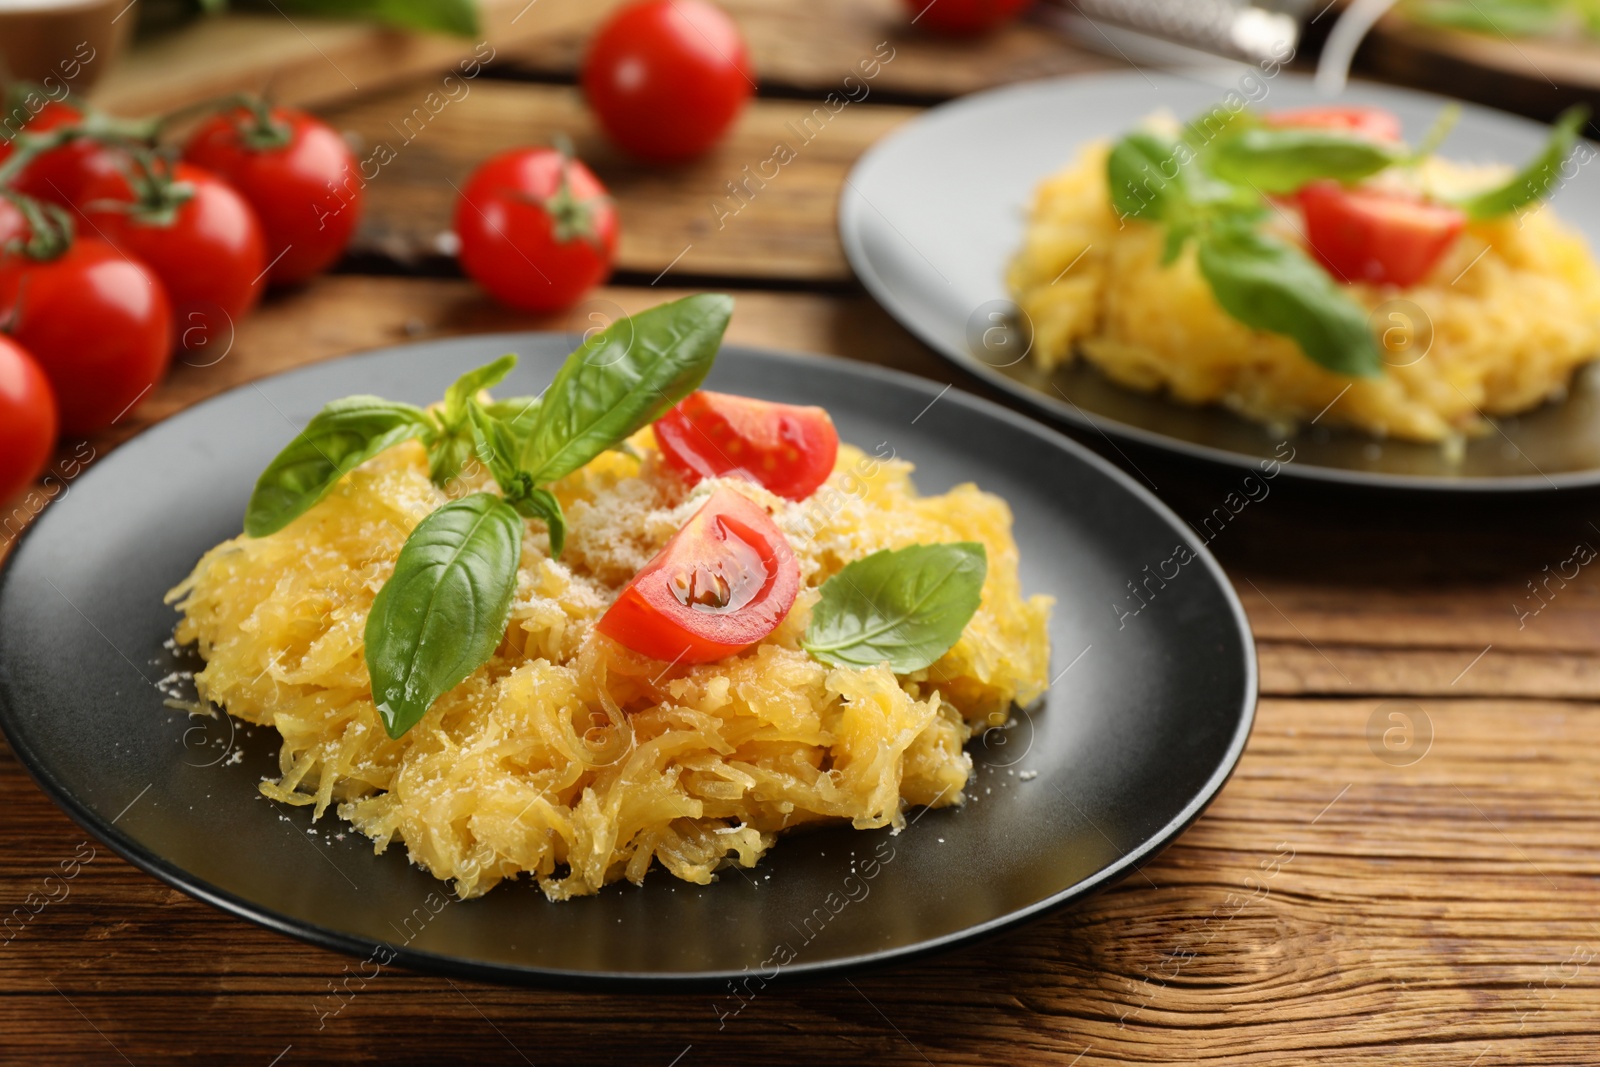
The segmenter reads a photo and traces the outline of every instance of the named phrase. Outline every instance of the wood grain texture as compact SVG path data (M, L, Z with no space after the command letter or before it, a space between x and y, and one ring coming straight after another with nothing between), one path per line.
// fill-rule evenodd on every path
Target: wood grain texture
M411 34L370 24L281 13L227 13L143 38L106 73L91 95L95 103L119 114L139 115L163 112L233 92L268 92L279 102L303 106L324 104L381 88L471 56L480 42L433 34ZM521 47L540 45L543 38L593 24L620 0L479 0L484 41L505 55Z
M743 1005L706 996L592 996L502 988L386 970L330 1016L350 961L233 919L145 876L84 837L28 780L7 748L0 757L0 1061L35 1063L633 1063L1168 1064L1526 1065L1600 1063L1600 835L1593 818L1600 757L1600 568L1568 564L1579 542L1600 546L1598 499L1440 503L1305 490L1284 480L1212 541L1256 629L1264 700L1243 762L1208 814L1147 868L1090 901L1001 939L893 972L768 991ZM343 274L273 297L210 356L182 365L122 424L89 445L100 455L134 432L223 389L359 349L488 330L579 329L725 278L740 290L729 340L823 352L889 365L993 397L982 385L938 360L852 285L834 233L834 205L847 167L876 139L917 113L905 106L1015 79L1105 65L1027 23L975 43L949 44L907 28L900 0L724 0L748 35L764 90L712 155L671 172L635 167L603 143L571 86L480 80L435 112L442 74L422 76L331 110L368 159L381 143L395 151L368 185L368 213L350 270L453 272L437 236L449 228L456 185L490 152L567 133L617 197L624 225L620 284L564 315L535 317L499 309L461 279ZM1204 517L1238 479L1088 436L1083 443L1130 467L1182 516ZM496 64L516 77L570 82L580 37L567 33ZM863 100L817 119L816 104L884 40L894 49ZM782 140L796 151L774 179L729 194ZM27 497L0 509L0 556L36 504ZM413 60L381 49L356 57L385 77ZM309 77L301 58L276 60L280 89ZM166 93L160 70L146 69L132 89Z
M1489 509L1478 521L1495 544L1520 548L1453 582L1426 564L1427 542L1382 575L1413 573L1410 586L1333 582L1302 552L1299 567L1237 560L1229 568L1257 630L1264 693L1256 728L1236 775L1206 816L1152 864L1107 893L1013 935L907 969L765 992L718 1025L737 1002L705 996L590 996L500 988L388 970L328 1016L350 961L230 918L142 875L84 837L0 749L0 809L8 812L0 858L0 1043L33 1063L243 1063L630 1062L680 1065L767 1062L1206 1064L1567 1064L1593 1062L1600 995L1600 833L1591 816L1600 781L1600 581L1585 568L1521 626L1507 605L1528 558L1571 547L1567 528ZM125 434L228 386L360 348L457 333L579 326L587 310L638 310L679 291L613 287L573 314L539 319L495 308L465 281L340 276L273 299L241 328L227 356L209 367L181 367L119 432ZM729 336L735 341L833 352L966 384L862 297L742 291ZM1259 535L1241 525L1239 546L1297 529L1302 545L1334 545L1285 498L1262 503ZM1214 490L1192 474L1187 486L1199 498ZM59 874L77 856L76 877Z
M1421 25L1393 12L1380 21L1362 48L1362 67L1380 79L1427 89L1547 120L1574 102L1600 103L1600 53L1592 41L1520 39ZM555 35L539 46L542 52L565 35Z
M358 156L371 161L366 210L357 238L357 250L411 266L438 256L461 188L471 171L490 154L519 146L547 143L564 133L614 196L622 225L616 268L650 281L670 267L672 276L744 277L842 283L851 278L834 228L835 207L848 168L868 146L915 113L909 109L844 102L833 107L810 100L753 100L726 138L705 156L670 170L640 165L622 156L602 135L575 88L478 80L449 89L458 99L446 100L437 81L419 82L329 111L326 117L359 141Z
M1431 750L1409 767L1376 759L1367 734L1372 701L1268 699L1236 777L1206 816L1155 863L1098 898L1002 939L899 971L764 992L718 1024L737 1002L708 996L590 996L508 989L386 971L324 1019L349 961L235 921L139 875L101 850L0 948L0 1033L35 1062L272 1062L522 1062L622 1062L710 1064L763 1062L1008 1063L1186 1063L1300 1064L1317 1055L1355 1064L1592 1063L1594 1012L1600 1004L1600 931L1592 911L1600 863L1590 811L1600 779L1600 715L1564 702L1455 700L1429 705L1435 732ZM0 880L8 900L38 891L63 859L78 854L84 837L40 797L7 757L0 761L0 792L14 844L0 858Z
M886 95L936 100L1026 79L1118 68L1116 62L1067 42L1059 33L1026 19L997 29L974 46L973 40L943 37L920 29L913 21L916 13L905 0L813 0L803 4L780 0L725 0L720 6L734 18L746 40L755 74L763 88L779 88L819 94L840 88L846 75L859 74L856 65L882 42L888 42L898 54L877 80L875 88ZM578 69L589 32L578 29L549 35L519 51L514 65L524 73L547 77L569 76Z

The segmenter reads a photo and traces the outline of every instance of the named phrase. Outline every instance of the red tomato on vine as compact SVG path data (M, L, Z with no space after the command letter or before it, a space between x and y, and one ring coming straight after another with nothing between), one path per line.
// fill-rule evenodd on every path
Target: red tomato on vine
M172 306L174 341L189 350L226 342L238 321L254 306L264 289L266 269L264 237L252 209L239 193L217 176L190 164L134 168L131 177L119 174L105 176L88 185L82 210L90 231L148 266L161 280Z
M585 165L556 148L515 149L489 159L474 172L463 189L454 214L454 230L460 241L459 261L464 271L501 302L524 311L550 311L566 307L609 276L618 235L617 214L605 189Z
M271 284L295 284L327 269L339 259L350 241L360 217L364 200L364 185L355 156L337 130L303 111L280 107L260 112L243 106L208 120L193 133L184 150L184 160L217 174L238 191L254 210L264 235Z

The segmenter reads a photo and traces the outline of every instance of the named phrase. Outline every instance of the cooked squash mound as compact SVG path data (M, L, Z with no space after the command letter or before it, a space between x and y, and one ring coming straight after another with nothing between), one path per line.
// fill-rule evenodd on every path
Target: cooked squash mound
M1407 290L1352 284L1349 295L1373 312L1374 329L1387 352L1384 373L1373 379L1341 377L1312 363L1288 337L1253 330L1223 312L1198 269L1193 242L1171 266L1161 265L1164 228L1134 219L1121 226L1107 196L1106 145L1098 143L1038 188L1023 246L1009 268L1008 288L1034 328L1033 357L1046 371L1080 354L1121 385L1143 391L1164 390L1184 404L1218 404L1286 430L1329 408L1320 422L1353 426L1373 434L1427 442L1457 440L1488 429L1483 417L1514 414L1563 395L1576 368L1600 355L1600 274L1583 238L1563 225L1550 208L1532 204L1523 214L1470 224L1427 279ZM1471 188L1504 176L1497 171L1431 159L1414 178L1438 190ZM1274 232L1303 244L1294 218L1283 218Z
M268 798L337 812L383 849L403 840L413 860L469 898L528 871L552 900L591 893L620 878L640 883L654 860L682 879L704 884L725 861L752 867L782 829L844 819L859 828L902 826L907 806L959 804L972 767L963 743L1039 696L1047 683L1049 598L1022 596L1008 505L968 484L936 497L918 497L906 462L842 446L834 475L811 499L795 505L744 482L712 479L691 489L661 464L647 429L632 440L639 457L610 451L553 486L570 523L564 555L553 561L542 523L526 523L517 595L506 637L492 660L437 702L422 721L398 740L389 739L372 702L362 640L367 614L409 532L432 510L487 483L432 485L421 445L397 445L346 477L324 500L273 536L233 539L211 550L172 595L182 615L176 638L197 644L207 666L195 678L199 694L242 720L274 727L282 736L281 777L260 784ZM803 588L787 620L757 646L723 661L688 668L645 658L592 632L613 597L719 485L732 486L773 511L800 561ZM840 669L817 662L799 647L819 585L849 562L882 548L964 540L982 541L990 559L981 607L954 648L925 671L897 678L888 668Z

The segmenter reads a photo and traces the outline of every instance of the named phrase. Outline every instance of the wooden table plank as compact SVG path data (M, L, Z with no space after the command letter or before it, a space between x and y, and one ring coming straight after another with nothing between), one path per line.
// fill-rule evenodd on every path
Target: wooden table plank
M724 0L720 5L736 20L747 42L756 76L764 90L777 87L818 94L842 89L844 77L859 73L858 64L886 42L895 57L874 82L872 91L904 99L939 100L1016 81L1108 69L1122 69L1123 65L1071 42L1057 31L1024 19L978 39L941 37L912 25L913 12L903 0L815 0L801 5L785 0ZM518 52L514 65L524 72L546 77L570 77L578 69L589 34L585 29L550 35Z
M833 224L836 203L848 168L868 146L915 113L913 109L849 103L835 113L813 101L756 99L726 138L705 157L671 169L640 165L620 156L599 131L575 88L479 80L466 85L434 116L423 105L427 93L438 88L436 80L418 82L327 112L327 118L359 139L362 159L395 161L370 167L366 210L355 249L405 264L440 257L439 235L449 230L459 189L476 166L493 153L517 146L549 143L556 134L567 134L616 199L622 228L616 266L648 282L670 266L672 275L782 279L841 284L851 279Z
M411 34L368 23L279 13L228 12L142 38L105 73L90 95L95 103L121 115L157 114L233 92L269 92L277 102L318 106L433 71L447 69L468 58L509 57L520 47L541 45L543 38L591 26L621 0L478 0L484 30L482 40L465 40L441 34Z
M899 971L764 993L718 1024L738 1003L707 996L590 996L500 988L387 971L360 990L337 1016L322 1017L350 961L233 920L139 875L100 850L70 882L70 892L17 930L0 952L0 1033L53 1062L114 1061L113 1046L132 1062L268 1062L289 1047L282 1063L485 1058L517 1063L513 1045L533 1062L665 1062L692 1045L682 1063L743 1063L801 1058L943 1064L1155 1062L1297 1064L1318 1053L1347 1064L1584 1063L1600 992L1600 931L1592 917L1600 858L1589 813L1600 778L1600 714L1561 702L1455 701L1439 707L1433 748L1415 765L1397 768L1374 757L1366 732L1368 701L1268 700L1238 773L1207 816L1155 863L1113 890L1012 936ZM34 890L84 838L26 784L9 757L0 757L0 800L23 833L0 859L5 895ZM1549 735L1564 743L1535 752Z
M706 997L602 997L498 988L386 970L332 1017L329 985L343 980L351 961L234 920L138 873L83 836L0 749L0 807L8 813L0 866L0 1035L33 1062L268 1062L493 1060L670 1062L729 1063L800 1058L940 1064L1185 1062L1298 1065L1313 1056L1364 1064L1575 1063L1592 1052L1592 1021L1600 1002L1600 833L1591 817L1600 782L1600 705L1595 700L1600 594L1586 568L1520 630L1505 598L1522 573L1449 583L1430 570L1410 586L1384 587L1398 560L1370 582L1336 585L1320 565L1292 567L1247 550L1293 523L1296 502L1272 497L1259 508L1260 531L1243 524L1217 543L1259 632L1265 700L1243 762L1213 808L1159 860L1106 894L1003 939L895 972L764 993L718 1027L718 1013L738 1006ZM335 276L269 300L211 366L182 366L118 432L127 434L223 388L354 349L459 333L538 328L581 329L590 310L635 312L681 290L612 287L569 315L531 317L496 307L466 281ZM730 340L833 352L968 385L863 297L740 291ZM1498 534L1518 565L1570 540L1567 529L1507 516ZM1432 735L1425 749L1384 746L1397 709ZM64 892L45 878L93 849ZM1304 545L1333 547L1303 527ZM42 893L60 898L32 913Z

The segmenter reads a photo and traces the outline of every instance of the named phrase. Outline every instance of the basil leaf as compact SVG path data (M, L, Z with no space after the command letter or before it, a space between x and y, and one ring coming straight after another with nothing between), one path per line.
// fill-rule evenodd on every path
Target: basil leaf
M537 396L530 397L515 397L491 400L483 406L487 413L507 424L514 436L521 438L530 433L537 417L542 398Z
M509 353L492 362L463 374L447 389L444 399L444 417L447 425L456 425L467 415L468 403L476 399L478 393L499 383L517 364L516 354Z
M432 446L429 455L429 475L434 484L443 487L459 475L467 459L472 454L472 442L459 430L442 433Z
M445 33L460 37L475 37L481 34L480 21L476 4L471 0L284 0L285 6L292 11L326 17L360 19L408 29Z
M248 536L261 537L277 531L315 504L347 473L388 448L407 439L431 437L435 425L423 410L372 396L352 396L327 404L262 472L246 509L244 528Z
M1336 373L1353 376L1374 376L1382 372L1382 358L1365 310L1340 289L1338 283L1299 248L1265 234L1238 227L1219 227L1200 237L1198 264L1220 306L1232 317L1253 328L1292 337L1311 360Z
M925 668L954 646L979 605L987 567L986 550L979 542L946 543L880 551L848 565L823 584L802 645L816 659L839 666L867 667L886 662L899 675Z
M1211 145L1226 136L1242 129L1262 126L1262 120L1253 112L1241 107L1236 109L1218 105L1198 115L1183 126L1181 140L1198 153L1202 153Z
M458 475L473 449L473 436L469 421L468 405L477 403L477 393L500 382L516 366L517 356L509 353L492 362L463 374L447 389L439 415L444 431L430 449L430 479L441 488Z
M549 490L542 488L532 488L512 502L516 510L525 517L543 520L547 525L552 557L557 558L562 554L566 529L564 517L559 501Z
M534 425L522 449L519 466L541 485L570 473L656 419L699 386L712 365L732 311L732 298L722 294L700 294L662 305L622 320L589 337L567 360L543 396Z
M1120 217L1159 222L1172 216L1187 197L1183 171L1176 157L1177 143L1150 132L1141 130L1127 135L1114 145L1107 158L1107 178L1112 205Z
M365 654L374 701L390 738L399 738L424 716L437 698L461 682L491 657L503 638L516 588L524 524L512 506L492 494L478 493L447 504L431 513L413 530L397 558L394 571L375 599L364 630Z
M1422 0L1404 5L1406 16L1424 24L1489 34L1502 38L1542 36L1557 32L1561 28L1564 5L1546 0Z
M506 424L488 413L481 405L474 401L469 406L471 431L477 456L489 468L490 472L502 489L509 492L517 477L518 472L515 462L517 446Z
M1558 118L1542 151L1519 172L1501 186L1478 193L1455 203L1472 220L1482 220L1511 213L1526 204L1546 197L1562 178L1561 171L1590 115L1589 107L1579 104L1566 109Z
M1308 128L1255 128L1245 129L1219 140L1208 152L1205 165L1213 175L1229 182L1250 186L1264 194L1288 194L1317 179L1332 179L1345 183L1358 181L1401 161L1405 156L1404 148L1331 131Z

